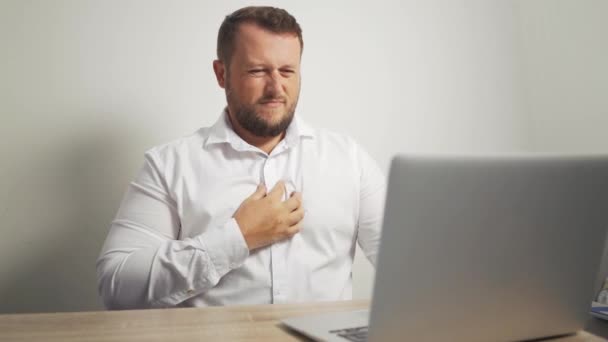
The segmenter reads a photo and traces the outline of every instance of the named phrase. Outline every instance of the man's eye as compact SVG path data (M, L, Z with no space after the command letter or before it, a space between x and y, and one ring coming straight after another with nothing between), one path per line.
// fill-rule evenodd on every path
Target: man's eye
M260 75L265 71L262 69L251 69L250 71L249 69L249 74L254 75Z

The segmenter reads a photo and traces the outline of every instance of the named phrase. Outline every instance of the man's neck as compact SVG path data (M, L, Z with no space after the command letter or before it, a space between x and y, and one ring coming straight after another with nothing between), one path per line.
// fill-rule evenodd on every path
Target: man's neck
M257 136L248 131L239 125L236 119L235 121L229 113L228 116L232 127L235 133L245 141L251 145L256 147L268 154L276 147L285 136L285 132L283 132L279 135L275 137L263 137Z

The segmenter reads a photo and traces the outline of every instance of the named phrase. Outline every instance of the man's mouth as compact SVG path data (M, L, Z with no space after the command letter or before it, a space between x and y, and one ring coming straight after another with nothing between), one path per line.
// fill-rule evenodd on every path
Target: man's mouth
M271 107L277 107L282 106L285 102L286 101L281 99L277 99L275 100L270 100L260 101L260 104L264 106Z

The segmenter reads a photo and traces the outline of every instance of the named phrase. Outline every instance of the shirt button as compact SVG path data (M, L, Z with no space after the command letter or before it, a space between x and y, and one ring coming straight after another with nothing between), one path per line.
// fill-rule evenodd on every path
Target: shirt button
M194 289L188 289L187 292L187 294L193 294L194 293Z

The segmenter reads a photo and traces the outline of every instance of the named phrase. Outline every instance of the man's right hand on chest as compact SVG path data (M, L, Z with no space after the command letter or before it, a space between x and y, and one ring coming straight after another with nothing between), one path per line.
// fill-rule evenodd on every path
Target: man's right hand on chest
M272 244L276 242L290 238L294 235L299 232L301 223L304 216L304 209L302 206L302 198L301 193L293 192L287 200L283 201L285 194L285 186L283 181L279 181L270 192L266 193L266 187L262 184L259 185L254 193L243 201L234 215L236 221L244 237L249 249L252 250Z

